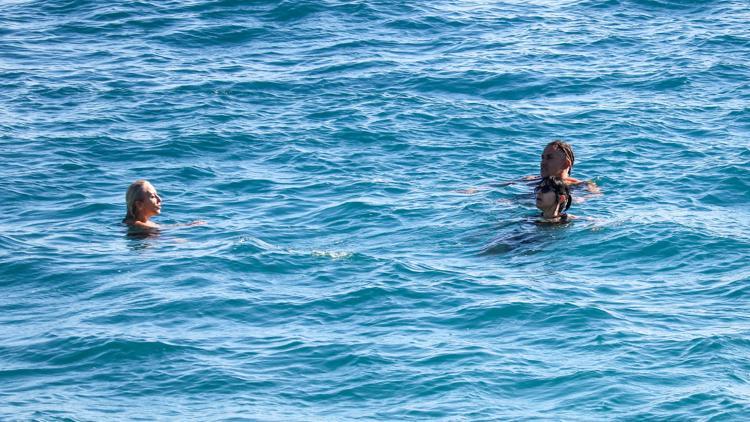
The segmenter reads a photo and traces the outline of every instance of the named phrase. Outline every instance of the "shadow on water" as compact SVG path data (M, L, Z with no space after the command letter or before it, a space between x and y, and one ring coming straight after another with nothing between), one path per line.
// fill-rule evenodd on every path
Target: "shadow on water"
M128 227L126 237L129 241L127 246L134 251L139 251L147 249L155 245L151 242L161 236L161 232L158 228L147 229Z
M479 253L480 256L497 255L513 252L528 254L538 253L546 250L548 245L555 241L557 236L554 236L558 231L566 228L570 223L555 224L543 223L535 217L529 217L519 222L504 226L499 228L500 234L491 240Z

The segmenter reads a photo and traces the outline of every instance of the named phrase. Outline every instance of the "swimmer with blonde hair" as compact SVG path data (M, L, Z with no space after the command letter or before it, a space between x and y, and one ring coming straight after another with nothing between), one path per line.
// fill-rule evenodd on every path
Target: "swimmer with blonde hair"
M575 156L571 145L560 140L556 140L547 144L541 156L540 167L540 178L533 177L529 180L539 180L548 177L559 177L567 186L581 186L586 188L590 193L595 194L601 193L597 185L592 181L584 181L570 177L575 160Z
M547 144L541 156L540 169L540 174L541 178L550 177L559 177L568 185L576 185L584 182L570 176L575 160L573 150L571 145L560 140L556 140Z
M567 185L572 188L584 188L591 194L600 194L601 192L596 183L590 180L586 181L577 179L570 176L575 161L575 157L572 146L568 143L558 140L554 140L546 145L541 155L540 166L540 174L527 176L506 182L495 183L491 183L489 187L502 187L515 184L521 182L531 185L540 183L544 178L551 177L558 177ZM455 192L466 194L475 194L480 189L474 188L468 188L470 189L459 190ZM578 201L582 202L584 198L578 196Z
M131 227L146 229L159 228L158 224L151 222L149 218L161 214L162 200L151 183L145 180L138 180L130 185L126 193L126 198L127 210L126 215L122 222Z

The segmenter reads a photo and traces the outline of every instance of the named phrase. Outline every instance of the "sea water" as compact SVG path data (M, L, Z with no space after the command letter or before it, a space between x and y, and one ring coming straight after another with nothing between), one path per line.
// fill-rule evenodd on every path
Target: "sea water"
M750 6L743 0L409 1L165 1L21 0L0 2L0 415L3 420L593 420L744 420L750 417L750 165ZM530 185L507 182L538 173L540 151L554 138L572 143L576 156L572 176L597 183L601 195L578 191L570 212L580 218L567 225L537 225ZM151 180L164 199L160 234L131 237L122 225L127 185L140 178ZM207 225L183 226L200 219Z

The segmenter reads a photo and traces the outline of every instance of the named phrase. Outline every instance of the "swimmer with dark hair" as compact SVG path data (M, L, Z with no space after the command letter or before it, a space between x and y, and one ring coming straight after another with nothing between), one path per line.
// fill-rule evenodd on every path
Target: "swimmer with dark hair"
M126 193L126 202L127 208L126 215L122 222L131 227L145 229L154 229L160 227L149 218L161 214L162 200L152 184L145 180L138 180L130 185Z
M564 223L576 217L565 213L570 207L572 203L572 198L569 187L561 177L552 176L543 178L539 184L535 187L536 207L542 211L542 223Z

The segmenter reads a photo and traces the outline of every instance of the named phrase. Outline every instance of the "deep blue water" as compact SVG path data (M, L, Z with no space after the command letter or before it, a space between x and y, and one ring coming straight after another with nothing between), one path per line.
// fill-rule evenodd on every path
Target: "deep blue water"
M325 1L157 1L24 0L0 2L0 372L0 420L475 420L502 419L583 420L747 420L750 416L750 10L746 0L613 0L469 2ZM565 139L576 148L573 176L597 182L603 195L581 195L570 211L581 218L563 227L530 224L536 214L528 185L501 183L536 173L542 147L553 139ZM205 226L168 228L151 238L130 238L121 224L126 186L138 178L150 179L165 199L160 225L206 220Z

